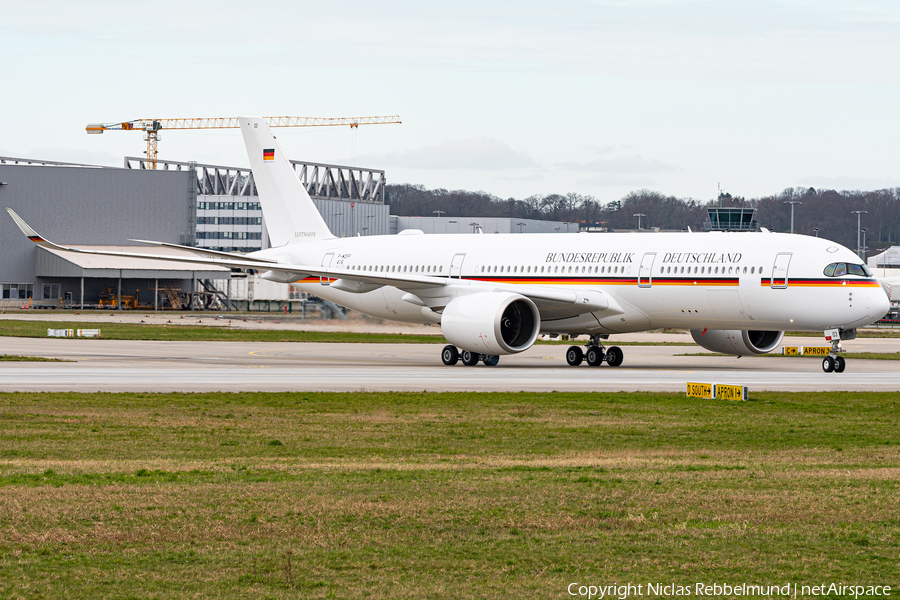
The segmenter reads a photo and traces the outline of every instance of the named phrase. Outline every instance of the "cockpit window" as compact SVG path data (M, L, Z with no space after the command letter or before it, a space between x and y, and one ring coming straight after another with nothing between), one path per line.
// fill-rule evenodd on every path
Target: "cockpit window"
M872 275L871 271L863 264L837 263L833 263L824 268L824 274L829 277L839 277L849 274L864 277L871 277Z

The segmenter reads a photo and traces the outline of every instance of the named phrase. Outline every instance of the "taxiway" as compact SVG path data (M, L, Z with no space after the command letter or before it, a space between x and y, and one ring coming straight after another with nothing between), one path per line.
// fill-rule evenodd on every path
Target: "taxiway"
M815 391L832 390L900 391L900 365L897 361L849 359L846 373L823 374L819 358L688 356L678 355L702 351L698 346L623 346L626 362L620 367L569 367L564 361L565 345L538 345L521 354L502 357L498 367L443 366L439 358L441 345L419 344L245 343L0 338L0 347L5 354L53 357L74 362L0 362L0 389L8 391L152 392L271 391L684 391L687 380L747 385L751 390ZM851 351L898 351L900 340L859 340L852 342Z

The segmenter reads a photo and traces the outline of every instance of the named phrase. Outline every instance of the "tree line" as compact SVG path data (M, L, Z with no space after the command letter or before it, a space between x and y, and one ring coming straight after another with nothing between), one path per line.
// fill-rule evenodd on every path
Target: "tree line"
M563 194L533 195L523 199L504 199L482 191L427 189L422 185L394 184L386 186L386 198L391 207L391 214L405 216L484 217L521 218L575 222L585 226L603 227L610 231L636 229L638 225L636 214L642 214L640 226L645 229L682 230L688 227L699 232L708 220L707 207L719 205L731 207L755 207L759 225L773 231L789 232L791 223L791 205L787 202L794 202L794 231L801 234L816 235L835 241L855 250L857 246L857 216L853 211L863 210L862 227L866 229L866 244L869 256L900 241L900 188L864 191L817 190L813 188L788 188L775 195L749 199L723 194L717 199L707 201L671 196L648 190L633 191L619 200L602 204L593 196L573 193Z

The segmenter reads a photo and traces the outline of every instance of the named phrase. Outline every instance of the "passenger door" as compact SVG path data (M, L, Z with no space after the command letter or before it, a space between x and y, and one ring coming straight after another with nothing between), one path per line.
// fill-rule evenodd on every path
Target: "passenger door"
M791 253L779 253L776 257L773 267L771 282L771 288L776 289L783 289L788 287L789 278L788 277L788 270L792 255Z
M639 268L638 283L639 287L652 287L652 267L655 259L656 253L652 253L645 253L643 257Z
M323 258L321 265L324 269L330 267L332 260L334 256L334 253L327 253ZM327 277L320 276L320 284L326 286L330 285L331 279Z
M450 277L459 279L461 276L462 265L465 257L465 253L460 253L455 255L454 254L450 267Z

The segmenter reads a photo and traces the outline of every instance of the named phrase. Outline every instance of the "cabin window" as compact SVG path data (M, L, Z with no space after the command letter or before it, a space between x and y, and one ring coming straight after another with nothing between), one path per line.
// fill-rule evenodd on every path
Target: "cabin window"
M758 269L759 274L763 275L763 269L764 268L760 267Z
M750 269L750 273L753 274L754 274L755 270L755 267L751 267Z
M743 268L743 273L746 274L747 272L747 268L745 265Z
M557 265L555 268L554 266L554 273L558 272L559 268Z

